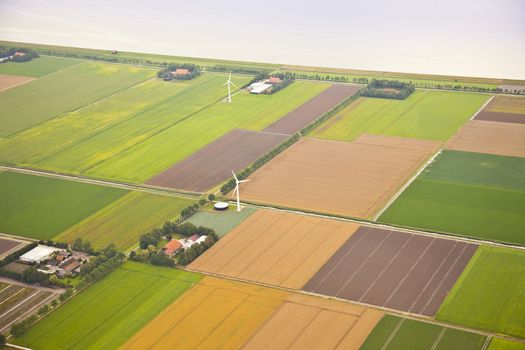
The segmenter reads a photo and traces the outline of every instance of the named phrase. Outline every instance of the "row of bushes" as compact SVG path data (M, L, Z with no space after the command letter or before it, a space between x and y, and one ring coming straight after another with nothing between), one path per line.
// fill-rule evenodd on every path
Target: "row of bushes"
M175 220L175 224L183 221L187 218L196 213L199 208L205 205L210 201L210 202L216 199L214 194L208 194L207 199L205 198L200 199L198 202L185 208L181 210L180 216Z
M361 96L380 98L395 99L402 100L407 98L411 94L415 91L415 87L411 84L394 80L380 80L372 79L372 80L367 86L367 87L361 90Z

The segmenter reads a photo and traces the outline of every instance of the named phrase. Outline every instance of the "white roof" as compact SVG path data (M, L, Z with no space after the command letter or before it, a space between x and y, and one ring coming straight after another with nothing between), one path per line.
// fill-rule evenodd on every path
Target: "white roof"
M18 258L22 261L31 262L40 262L47 259L48 258L55 252L63 250L63 249L52 247L42 245L38 245L38 246L24 254Z
M256 84L258 85L252 88L251 87L250 93L259 94L265 91L269 88L273 86L274 85L263 83L255 83L250 86L252 86Z
M206 235L203 235L199 237L194 243L196 244L204 242L207 237Z

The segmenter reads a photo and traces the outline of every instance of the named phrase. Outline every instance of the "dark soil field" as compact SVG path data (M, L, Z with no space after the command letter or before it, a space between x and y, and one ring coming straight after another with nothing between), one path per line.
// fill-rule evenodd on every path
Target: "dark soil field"
M23 245L20 241L8 239L9 238L0 238L0 257L4 257L2 256L7 253L17 246L22 244Z
M333 85L318 95L314 97L299 107L264 129L264 131L291 135L297 132L311 123L325 113L333 108L348 97L353 95L361 88L358 86Z
M478 246L474 244L389 230L361 227L318 272L305 286L304 290L351 300L429 316L434 315L450 290L476 250Z
M160 174L151 179L146 183L157 186L175 188L199 192L205 191L232 177L231 170L238 171L244 168L286 140L289 136L262 132L235 129L217 140L209 144L191 156L169 168Z
M499 122L514 123L525 124L525 114L507 113L482 111L476 115L475 120L494 121Z

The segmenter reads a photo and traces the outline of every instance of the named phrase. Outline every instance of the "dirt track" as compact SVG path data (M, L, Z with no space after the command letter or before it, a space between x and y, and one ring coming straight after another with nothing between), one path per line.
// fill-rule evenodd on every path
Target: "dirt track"
M322 115L327 112L348 97L356 93L360 88L360 86L346 85L333 85L308 101L299 107L264 129L264 131L291 135L297 132L311 123Z
M482 111L475 116L474 120L480 120L500 122L513 123L525 124L525 114L506 113Z
M397 138L381 136L373 136L351 143L338 141L304 138L279 155L248 178L252 181L242 185L241 198L248 201L273 204L293 208L338 214L347 216L371 218L422 163L439 147L439 143L417 140L401 141ZM412 150L407 149L407 143L411 143Z
M223 182L232 176L231 170L238 171L244 168L286 140L289 136L262 132L235 129L200 150L182 161L172 166L160 174L149 180L147 184L164 187L181 189L191 191L203 192Z
M421 236L397 231L361 227L305 286L304 290L409 312L431 316L435 314L449 291L476 250L478 245L451 240Z
M20 76L10 75L0 74L0 92L7 90L26 83L36 79L30 77Z
M244 346L245 349L344 349L357 350L383 315L381 311L365 308L360 306L308 296L292 294L285 302L257 331Z
M259 210L229 233L209 250L190 265L191 269L284 287L298 289L304 285L330 257L352 234L359 227L353 224L337 221L266 210Z
M467 124L450 140L446 146L447 149L472 152L511 156L525 157L525 124L506 123L477 120L473 120Z

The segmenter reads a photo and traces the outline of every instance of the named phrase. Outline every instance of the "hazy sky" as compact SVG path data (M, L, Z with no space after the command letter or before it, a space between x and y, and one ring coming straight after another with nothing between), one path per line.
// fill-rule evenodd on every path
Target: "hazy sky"
M414 0L379 1L327 0L320 1L300 0L195 0L191 1L171 0L98 0L94 1L78 0L0 0L0 39L96 48L254 61L377 70L525 79L525 0L442 0L436 1Z

